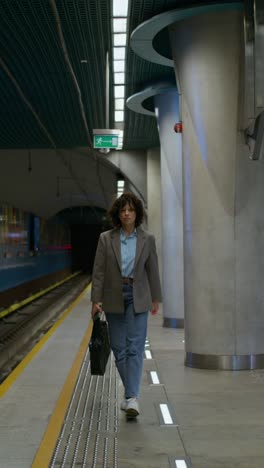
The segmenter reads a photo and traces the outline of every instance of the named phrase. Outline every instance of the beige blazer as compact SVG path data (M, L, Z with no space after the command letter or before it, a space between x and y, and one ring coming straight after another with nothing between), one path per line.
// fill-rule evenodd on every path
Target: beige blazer
M119 228L104 232L100 235L93 268L92 283L91 300L97 303L102 302L104 312L122 313L124 309L122 290L121 261L120 234ZM151 310L153 301L161 302L161 290L156 249L155 240L154 236L143 230L142 227L137 227L137 238L136 253L134 265L134 275L133 290L134 308L137 313Z

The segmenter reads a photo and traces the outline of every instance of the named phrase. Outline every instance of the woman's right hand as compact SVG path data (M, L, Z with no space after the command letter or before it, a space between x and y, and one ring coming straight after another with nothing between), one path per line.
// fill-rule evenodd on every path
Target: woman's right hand
M102 309L100 304L98 303L93 303L92 305L91 314L93 319L94 317L96 314L96 313L100 313L100 314L102 313Z

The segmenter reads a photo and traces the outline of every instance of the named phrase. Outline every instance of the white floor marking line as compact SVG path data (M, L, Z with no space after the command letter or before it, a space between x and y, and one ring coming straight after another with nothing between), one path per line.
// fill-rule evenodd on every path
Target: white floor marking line
M152 355L150 351L151 350L145 350L145 353L146 359L152 359Z
M160 384L159 378L157 372L155 371L151 371L150 373L153 385L154 384Z
M160 409L163 417L164 423L168 425L173 424L173 421L170 414L167 404L160 404Z

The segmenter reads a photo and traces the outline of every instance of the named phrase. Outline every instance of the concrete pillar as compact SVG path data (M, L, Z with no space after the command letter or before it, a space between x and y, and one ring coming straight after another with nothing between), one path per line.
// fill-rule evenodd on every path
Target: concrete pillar
M155 235L157 252L159 264L159 270L162 278L162 266L161 243L162 241L161 236L162 236L161 229L161 186L160 163L160 148L152 148L147 151L147 200L148 222L148 230Z
M231 369L246 369L264 366L264 321L263 308L264 304L263 287L264 262L262 254L264 250L264 220L263 211L264 189L264 165L250 162L239 125L241 112L240 79L242 53L242 17L240 12L223 12L202 14L174 24L170 31L175 67L182 94L184 202L185 335L186 347L186 364L193 367Z
M183 278L183 232L182 209L182 151L181 134L174 133L174 125L179 119L179 101L177 91L171 90L166 94L162 94L155 96L155 109L157 118L161 149L161 178L162 212L161 220L162 228L162 273L164 326L169 327L183 327L184 319L184 301Z

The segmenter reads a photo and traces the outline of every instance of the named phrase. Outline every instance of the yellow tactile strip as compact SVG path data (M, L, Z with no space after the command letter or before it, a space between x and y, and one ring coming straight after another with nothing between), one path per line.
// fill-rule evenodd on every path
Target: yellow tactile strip
M64 418L66 412L68 407L75 384L78 377L81 365L90 340L93 325L91 319L73 364L58 400L54 411L46 430L32 465L31 468L47 468L48 466L58 438ZM61 324L91 286L89 285L67 310L60 319L49 331L45 336L32 351L34 353L28 363L54 332Z

